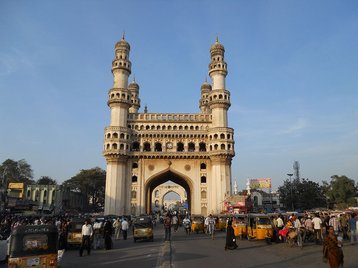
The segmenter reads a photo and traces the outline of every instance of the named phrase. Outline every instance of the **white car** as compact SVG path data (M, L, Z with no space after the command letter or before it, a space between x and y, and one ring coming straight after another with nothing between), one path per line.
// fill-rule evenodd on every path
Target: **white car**
M8 250L9 238L5 239L4 238L0 236L0 263L5 262L6 262L8 254Z

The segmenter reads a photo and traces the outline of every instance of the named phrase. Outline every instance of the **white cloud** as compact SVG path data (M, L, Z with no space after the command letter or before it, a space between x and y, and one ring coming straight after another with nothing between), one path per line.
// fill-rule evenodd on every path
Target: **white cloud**
M303 118L298 118L295 123L290 126L287 128L279 132L279 134L300 134L298 133L307 127L307 121Z

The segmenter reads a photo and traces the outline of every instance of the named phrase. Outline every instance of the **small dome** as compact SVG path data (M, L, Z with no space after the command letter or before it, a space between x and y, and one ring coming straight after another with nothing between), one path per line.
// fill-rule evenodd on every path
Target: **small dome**
M212 51L213 50L221 50L225 51L224 47L220 42L219 44L218 38L216 38L216 42L212 45L210 50Z
M117 42L115 46L116 50L118 48L123 48L123 47L128 49L129 51L130 47L129 43L125 40L124 35L123 33L122 39L118 42Z
M134 80L128 85L128 89L139 89L139 85L137 84L135 80Z
M211 90L212 88L212 86L206 81L202 84L201 88L202 90L206 89Z

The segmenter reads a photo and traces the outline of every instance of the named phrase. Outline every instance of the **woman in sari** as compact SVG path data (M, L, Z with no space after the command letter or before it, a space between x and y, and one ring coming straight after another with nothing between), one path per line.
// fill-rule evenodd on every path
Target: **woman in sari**
M328 262L331 268L338 268L342 265L343 267L343 257L344 259L343 252L341 246L341 245L338 241L336 235L335 235L333 226L329 226L328 229L328 234L325 239L324 241L323 250L323 259L326 263L328 259Z
M237 248L238 247L236 243L236 238L234 232L234 230L232 226L232 221L230 218L227 224L226 242L225 249L225 250L229 249L232 250Z

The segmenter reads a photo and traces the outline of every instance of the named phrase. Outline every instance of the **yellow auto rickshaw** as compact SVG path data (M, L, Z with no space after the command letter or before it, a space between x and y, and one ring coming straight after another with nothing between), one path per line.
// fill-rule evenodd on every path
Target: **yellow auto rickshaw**
M248 233L247 232L248 217L247 214L238 214L233 216L233 220L232 227L233 227L235 236L241 239L244 238L246 238Z
M204 217L202 216L192 216L191 231L194 232L199 233L201 230L204 234L205 233L204 226Z
M133 223L133 238L135 243L138 239L146 239L150 241L153 241L153 222L151 217L149 216L141 216L137 218L136 218Z
M218 215L220 216L215 216L216 223L215 225L215 229L221 231L222 231L226 230L227 224L228 219L229 217L225 215Z
M8 266L9 268L22 267L58 267L58 231L56 227L52 225L29 225L27 226L19 226L15 228L10 237Z
M82 242L82 227L84 223L84 220L79 219L75 219L70 222L67 229L68 230L67 237L67 245L70 246L80 246Z
M271 242L271 238L273 237L273 227L271 219L269 215L261 214L249 214L248 217L248 238L249 240L253 239L258 240L266 240L268 243Z

